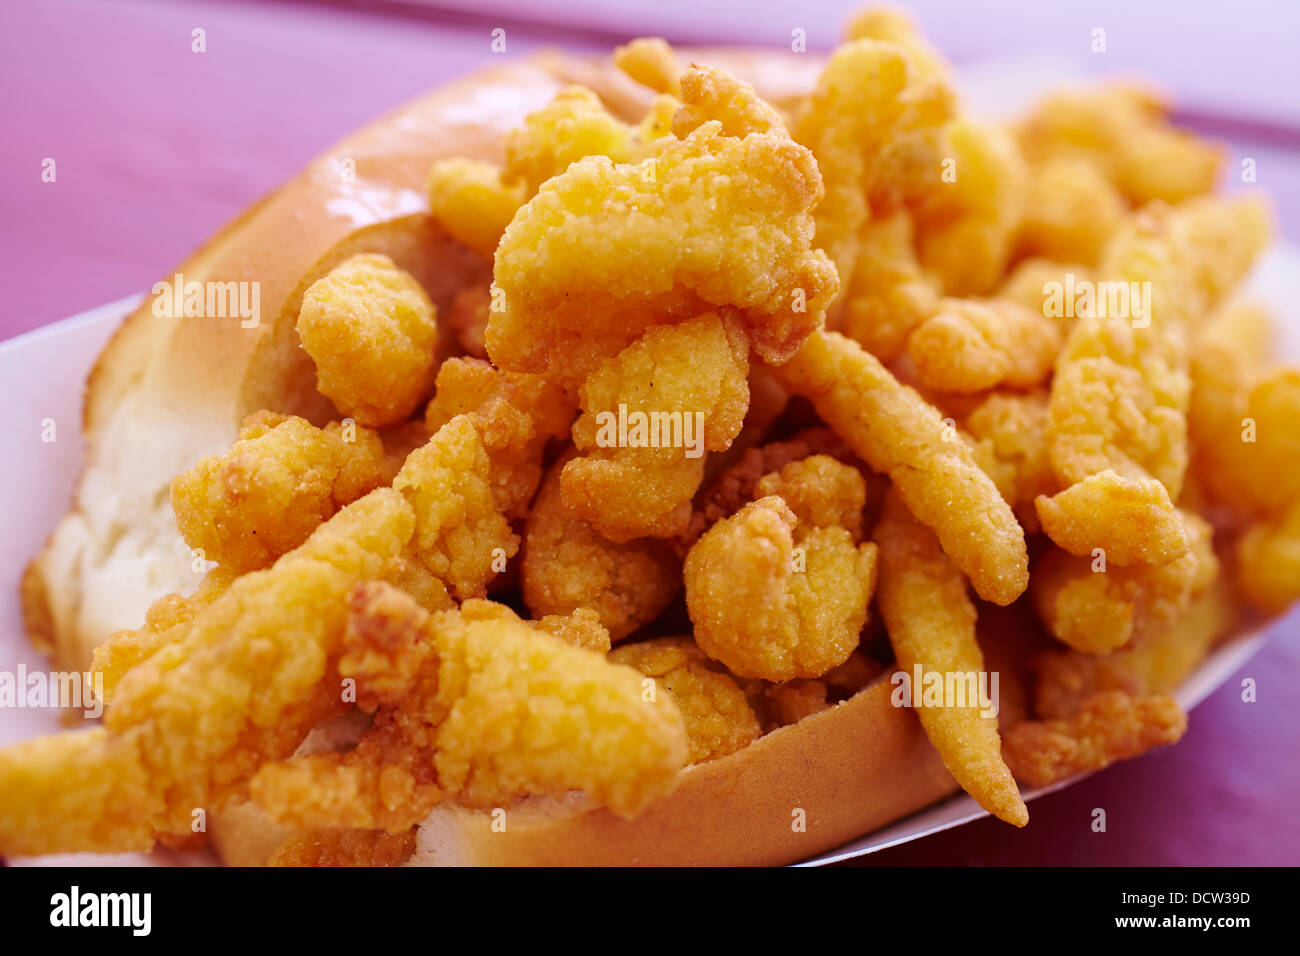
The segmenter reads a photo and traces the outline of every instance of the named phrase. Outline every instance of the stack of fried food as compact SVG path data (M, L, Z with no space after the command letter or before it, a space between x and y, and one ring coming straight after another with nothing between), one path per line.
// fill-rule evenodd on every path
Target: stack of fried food
M453 236L494 264L492 284L465 288L439 316L421 286L382 255L352 257L307 290L296 331L339 418L323 427L269 410L250 418L234 446L175 478L171 497L181 535L215 565L194 594L160 599L139 629L115 634L95 652L108 702L103 724L0 752L0 852L140 849L190 841L194 814L248 800L296 832L273 862L398 862L410 853L413 829L441 802L485 810L576 791L630 818L673 790L683 767L724 757L899 672L1000 673L999 714L939 703L915 711L950 773L985 809L1018 826L1029 819L1016 782L1041 786L1178 740L1187 718L1168 694L1249 611L1279 613L1300 594L1300 372L1268 368L1269 317L1233 292L1269 239L1269 214L1257 199L1211 196L1224 150L1171 127L1160 99L1128 85L1058 93L1010 125L965 113L941 58L898 13L861 13L806 97L778 108L724 71L681 63L664 41L639 39L615 53L617 66L659 95L640 124L622 123L586 87L571 87L506 137L504 166L460 159L437 163L428 180L431 212ZM656 439L618 421L662 424Z

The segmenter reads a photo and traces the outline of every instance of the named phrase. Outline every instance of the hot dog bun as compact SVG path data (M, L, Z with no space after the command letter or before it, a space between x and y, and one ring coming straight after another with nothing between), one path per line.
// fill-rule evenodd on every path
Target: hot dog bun
M415 851L407 865L573 866L776 865L810 857L891 822L954 792L958 788L912 713L889 703L893 686L882 678L840 705L768 733L743 750L684 770L676 790L629 822L582 800L528 799L508 809L495 828L492 814L447 805L436 808L419 827ZM213 843L222 859L229 865L262 865L289 834L250 804L242 804L211 821Z
M582 59L550 53L473 74L399 108L337 144L279 190L258 202L176 269L188 281L260 282L260 325L241 329L239 318L178 319L155 316L151 297L128 318L94 365L85 396L86 463L72 506L23 580L28 629L64 669L86 670L92 649L116 629L138 626L149 604L164 593L191 591L201 577L175 526L167 495L171 479L201 457L229 446L244 415L265 407L323 422L335 414L315 389L314 371L293 330L304 290L331 267L357 252L383 252L418 278L441 310L460 286L489 275L490 265L451 239L427 213L424 181L434 160L455 156L501 161L503 134L571 82L591 87L618 117L634 121L653 97L606 60ZM491 815L440 806L421 827L412 864L759 864L785 862L813 855L930 804L957 789L912 713L889 705L890 685L882 680L833 708L772 732L736 754L685 770L675 792L631 822L581 801L528 800L509 810L506 831L495 831ZM748 81L780 108L811 87L821 65L818 57L748 50L682 50L681 60L719 65ZM213 845L228 864L263 864L289 833L246 803L212 820Z

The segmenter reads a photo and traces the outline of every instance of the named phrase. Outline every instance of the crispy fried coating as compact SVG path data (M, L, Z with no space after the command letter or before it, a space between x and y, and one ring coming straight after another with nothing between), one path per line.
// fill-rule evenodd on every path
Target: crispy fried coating
M817 679L799 679L778 683L750 679L743 684L765 733L777 728L794 724L809 716L830 709L837 701L849 698L865 687L883 672L885 666L856 649L847 660Z
M861 39L872 39L886 42L905 50L913 67L924 77L946 77L949 71L948 65L941 55L925 38L912 18L904 10L883 6L871 6L857 10L845 25L844 38L846 42Z
M1028 192L1016 240L1017 255L1095 267L1103 247L1127 214L1127 204L1111 182L1095 165L1076 157L1054 156L1030 168Z
M718 758L746 747L762 734L759 722L742 689L728 673L703 654L689 637L665 637L621 646L610 654L609 662L629 666L655 680L674 701L683 717L690 745L689 762L695 764Z
M939 181L941 156L945 149L941 130L953 112L953 95L943 76L919 68L900 45L865 37L843 44L832 53L810 97L794 117L794 138L814 151L824 176L826 194L816 211L816 244L829 254L846 287L860 253L859 234L873 212L886 212L927 195Z
M546 373L567 384L580 383L600 362L627 347L651 324L697 315L709 307L735 305L755 349L768 361L785 360L823 319L825 307L838 288L834 269L822 253L811 250L812 208L822 195L821 177L811 152L791 140L774 113L767 128L731 134L725 125L753 115L737 104L760 102L752 90L718 71L694 68L683 75L683 109L693 123L715 107L721 115L662 142L646 160L626 165L601 156L587 156L547 182L513 220L496 252L495 294L487 334L488 352L497 365L510 370ZM685 124L680 113L674 120L675 132Z
M1135 207L1156 200L1176 203L1208 192L1213 186L1223 158L1224 148L1167 125L1167 106L1149 91L1137 87L1114 84L1087 89L1064 89L1039 100L1018 127L1019 140L1027 156L1037 164L1058 157L1085 161L1102 173Z
M528 115L521 126L506 133L504 167L478 160L451 158L438 161L431 167L427 188L432 214L452 236L485 258L491 260L507 226L524 203L535 195L544 182L563 172L574 162L586 156L605 156L619 163L637 162L649 154L653 141L669 135L676 100L667 96L657 99L641 123L631 127L609 113L592 90L581 86L569 86L559 92L548 105ZM652 51L639 45L629 61L646 70L651 67ZM481 358L480 352L466 348Z
M204 558L236 573L262 568L304 541L312 531L342 507L381 485L384 450L378 436L367 428L332 423L322 430L301 418L258 411L246 419L233 446L224 453L203 458L172 482L171 499L179 531L191 548L201 549Z
M419 283L385 256L367 254L352 257L309 287L304 296L296 327L304 349L316 364L318 388L342 413L362 425L376 427L404 420L427 396L436 371L438 334L435 307Z
M1252 605L1269 614L1280 614L1300 597L1300 501L1296 501L1277 518L1259 523L1249 528L1237 543L1236 579L1242 594Z
M580 607L567 614L557 614L547 615L532 623L535 628L574 646L580 647L604 655L611 651L611 635L601 622L599 615L595 610L587 607Z
M1275 230L1271 211L1265 199L1253 196L1216 197L1194 198L1177 206L1169 225L1173 243L1180 255L1202 315L1212 312L1249 272L1257 258L1269 243Z
M791 392L808 397L820 415L872 469L891 478L910 510L937 534L946 554L968 575L981 598L1007 605L1023 592L1028 582L1028 559L1022 529L989 476L978 466L970 446L913 390L900 384L875 358L848 339L833 333L819 333L812 335L793 360L775 371Z
M1107 470L1090 476L1052 497L1041 496L1036 499L1037 512L1044 532L1058 545L1071 554L1091 557L1094 549L1104 547L1107 562L1119 567L1139 563L1162 565L1188 554L1189 546L1187 531L1164 486L1153 478L1125 480L1113 471Z
M627 44L616 47L613 56L613 63L631 78L661 94L666 94L679 98L681 94L680 71L674 52L666 40L656 37L640 37Z
M523 185L504 182L500 169L491 163L463 158L451 158L437 161L431 168L426 187L432 214L453 237L484 258L491 259L504 231L527 196Z
M468 356L481 359L487 359L485 336L490 310L490 285L468 285L457 291L454 296L446 318L446 323L461 349Z
M918 254L922 266L937 276L945 293L954 296L987 295L997 288L1012 254L1028 191L1027 165L1013 136L999 125L962 118L952 122L946 129L953 172L929 196L917 213Z
M548 441L567 435L576 410L575 401L561 388L536 375L501 371L480 360L449 359L439 370L435 395L426 410L425 425L431 434L458 415L467 415L474 423L489 459L491 483L495 502L508 520L524 517L540 481L543 457Z
M768 714L773 726L787 726L797 723L804 718L828 709L833 706L827 698L827 685L821 680L800 679L779 684L771 684L763 690Z
M748 504L735 515L716 523L693 545L685 561L685 584L687 605L699 648L737 675L781 682L799 677L817 677L846 660L858 642L875 584L876 548L869 543L856 545L850 532L842 527L818 527L802 524L779 497L771 496Z
M1049 419L1046 394L1042 392L1021 393L990 393L964 418L962 425L972 442L976 462L991 478L1026 530L1037 531L1037 515L1032 503L1040 495L1051 494L1057 490L1057 481L1048 459L1045 437Z
M1070 718L1044 721L1028 721L1015 725L1004 734L1004 754L1017 779L1033 786L1045 786L1076 774L1101 769L1117 761L1138 756L1152 749L1177 742L1186 730L1187 716L1173 698L1164 695L1134 698L1119 691L1106 691L1085 699L1077 715Z
M902 354L912 330L938 310L938 294L931 279L923 273L914 248L914 229L911 215L906 210L898 210L886 216L870 218L858 231L856 256L837 320L837 329L856 341L883 362L891 362Z
M240 573L219 567L210 571L191 595L170 594L156 600L146 612L144 624L139 629L117 631L93 651L93 670L102 674L105 701L110 701L117 685L128 671L170 642L180 638L198 613L222 595Z
M1064 338L1074 323L1076 317L1063 308L1058 310L1053 307L1053 291L1059 287L1064 305L1064 291L1071 282L1075 288L1091 283L1095 280L1094 271L1078 263L1064 263L1038 258L1028 258L1019 262L1003 280L996 293L997 298L1015 303L1033 311L1047 315L1057 322Z
M681 562L667 542L654 539L640 539L619 544L609 541L584 521L573 516L563 503L559 479L567 458L562 458L550 469L526 522L523 538L522 583L524 601L534 616L564 615L583 607L593 609L615 642L657 618L681 588Z
M725 452L711 453L705 460L705 485L710 484L720 474L735 465L748 450L761 444L785 411L789 408L791 396L775 378L768 367L760 363L751 363L748 382L749 394L749 405L741 430Z
M1190 549L1183 556L1162 565L1138 564L1111 567L1108 554L1077 557L1059 549L1049 552L1035 566L1029 591L1041 621L1055 637L1077 650L1097 654L1105 654L1179 618L1193 599L1208 587L1218 575L1219 563L1212 546L1212 528L1199 516L1179 510Z
M862 513L866 503L866 484L861 473L854 467L826 455L813 455L789 464L760 478L754 486L754 498L780 496L802 525L823 528L838 526L848 530L856 542L862 537Z
M970 393L981 392L1001 385L1025 389L1043 382L1051 372L1063 338L1056 323L1041 312L1032 311L1007 300L944 298L938 302L935 313L915 328L908 340L907 351L914 365L919 382L927 388L947 392Z
M1131 320L1123 318L1098 319L1084 318L1076 325L1059 358L1051 389L1048 446L1053 467L1064 486L1109 469L1130 480L1152 476L1163 483L1173 499L1180 492L1188 458L1185 413L1190 388L1180 336L1167 336L1150 328L1134 328Z
M349 632L361 643L403 647L392 687L401 690L381 706L374 723L354 749L342 754L313 754L262 768L252 786L252 797L278 820L299 826L380 828L398 833L424 818L443 792L454 792L459 804L476 807L506 806L519 795L561 795L578 788L627 817L672 788L688 748L681 716L672 703L643 702L639 678L630 670L607 663L600 654L573 645L523 621L502 605L471 599L459 610L431 616L400 592L385 585L366 584L353 591Z
M482 596L500 561L514 557L520 542L498 506L491 460L472 415L458 415L441 427L425 445L411 453L392 485L407 498L416 515L417 525L412 544L416 557L434 576L446 583L459 599Z
M403 833L424 819L442 797L434 768L432 726L440 718L434 709L438 688L436 667L428 666L433 650L424 627L429 617L408 595L378 581L355 584L348 597L348 617L337 668L341 677L354 683L358 709L377 716L353 748L340 752L329 750L299 755L285 761L269 763L259 769L250 784L250 797L279 823L308 831L343 827Z
M618 163L636 162L647 153L645 130L651 128L657 116L652 110L650 125L640 130L624 123L609 113L593 91L583 86L570 86L558 93L548 105L526 117L523 125L506 135L503 177L506 182L522 184L524 200L533 197L544 182L563 172L580 159L590 156L604 156ZM665 128L658 135L668 134Z
M396 833L379 830L349 829L345 830L321 830L291 835L276 849L268 860L267 866L286 867L401 866L415 850L416 834L414 829Z
M1163 483L1174 500L1180 492L1187 461L1186 409L1189 398L1185 326L1193 306L1187 275L1169 239L1168 217L1157 211L1137 215L1108 246L1098 275L1140 291L1145 282L1151 295L1130 301L1127 309L1102 308L1101 301L1076 323L1059 357L1050 400L1052 421L1048 437L1051 459L1062 484L1071 484L1109 468L1126 478L1154 477Z
M0 753L0 851L55 852L66 850L147 848L154 833L188 833L193 809L201 807L216 809L239 794L261 762L288 757L315 724L342 709L340 690L329 679L345 627L347 593L356 580L383 576L413 533L415 518L400 494L380 488L342 510L268 570L247 573L196 614L184 632L124 675L104 716L105 730L45 738ZM85 774L93 774L94 786L78 786Z
M912 515L895 489L890 491L873 535L880 550L879 606L895 653L898 669L911 677L919 666L922 673L955 674L980 674L984 669L983 656L976 638L976 609L966 593L966 581L951 560L943 553L934 534ZM948 770L981 806L998 817L1019 827L1028 822L1028 813L1010 773L1002 759L996 717L982 715L978 703L967 706L919 707L917 715Z
M1197 344L1191 367L1193 387L1189 416L1195 475L1213 498L1245 516L1277 516L1300 496L1300 371L1288 367L1258 372L1249 356L1239 354L1237 344L1212 338Z
M784 120L777 109L759 96L751 88L725 71L694 66L681 77L682 91L682 105L673 113L672 132L681 140L710 121L718 121L725 136L744 138L752 133L766 133L785 129Z
M118 852L150 849L155 841L150 822L166 813L166 800L156 787L152 769L142 755L141 742L136 736L118 737L99 727L32 739L0 750L0 851L5 855L31 855L64 852Z
M748 342L739 324L710 313L679 324L652 326L633 344L597 367L583 384L580 393L583 413L573 427L574 443L581 454L565 465L561 479L562 495L571 512L615 543L642 537L671 537L684 532L690 519L692 499L703 478L705 451L725 451L740 430L748 405Z
M716 522L733 514L745 504L761 496L755 491L759 480L765 476L812 455L824 455L849 464L857 460L849 448L830 428L815 428L800 432L787 439L748 449L731 465L718 473L698 498L687 532L680 538L679 547L684 552L706 530Z
M404 733L405 729L385 712L352 750L341 753L326 752L310 754L263 766L253 778L250 789L251 798L279 823L308 831L343 827L375 830L396 834L404 833L424 819L441 800L431 749Z
M1101 691L1119 690L1133 696L1172 693L1198 665L1216 641L1235 627L1241 612L1228 581L1219 578L1174 619L1149 628L1140 640L1101 656L1072 649L1046 651L1033 656L1032 665L1037 679L1034 684L1034 713L1041 718L1063 718L1076 714L1086 698Z
M1104 251L1098 275L1150 293L1129 301L1129 309L1102 308L1100 293L1091 314L1077 321L1059 357L1051 389L1052 424L1048 436L1052 464L1063 484L1071 484L1109 468L1128 480L1153 477L1165 485L1173 501L1179 497L1189 457L1187 416L1191 390L1187 340L1189 327L1200 321L1220 288L1237 279L1251 261L1260 241L1256 205L1247 201L1204 200L1187 209L1150 209L1140 212L1121 228ZM1231 257L1222 252L1226 247L1237 251Z
M559 796L580 789L620 816L631 817L655 799L671 791L689 750L682 717L671 700L642 701L640 674L514 621L477 616L477 601L467 608L434 616L430 628L438 658L438 700L448 716L438 727L436 762L441 785L463 805L473 807L502 806L524 794Z

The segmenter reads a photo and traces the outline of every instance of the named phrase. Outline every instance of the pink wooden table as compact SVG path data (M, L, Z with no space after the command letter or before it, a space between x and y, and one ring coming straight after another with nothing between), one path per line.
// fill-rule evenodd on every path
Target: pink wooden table
M56 0L7 0L0 8L0 77L7 95L0 149L4 202L0 223L0 340L146 288L214 229L289 176L329 143L387 108L489 60L490 28L507 26L509 57L549 42L575 51L602 50L636 33L660 34L681 42L787 43L792 27L804 28L813 49L832 45L849 4L788 0L724 3L672 0L643 4L575 0L553 5L494 0L465 4L477 14L439 13L432 3L384 4L370 10L347 4ZM985 820L874 856L878 863L1293 864L1300 862L1300 838L1292 816L1300 794L1300 630L1294 614L1260 655L1192 714L1190 732L1180 746L1113 769L1032 805L1033 824L1023 832ZM1144 72L1178 93L1188 115L1210 130L1235 138L1234 155L1259 155L1260 185L1278 196L1284 233L1300 239L1300 102L1296 98L1297 4L1234 0L1229 13L1215 3L1135 4L1129 0L1052 4L998 0L977 5L923 0L914 6L930 34L957 62L1036 51L1078 60L1088 72ZM1108 53L1090 58L1086 41L1096 27L1107 29ZM1258 703L1239 701L1239 676L1258 680ZM1088 826L1095 806L1109 811L1109 833L1093 834ZM191 30L205 30L207 53L191 53ZM56 182L40 179L45 158L56 160Z

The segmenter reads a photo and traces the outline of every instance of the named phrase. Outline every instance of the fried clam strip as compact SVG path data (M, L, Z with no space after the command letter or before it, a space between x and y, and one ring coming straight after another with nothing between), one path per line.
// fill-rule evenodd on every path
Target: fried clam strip
M938 51L927 41L915 23L903 10L887 7L866 7L853 14L845 26L844 37L845 42L863 39L873 39L890 43L904 49L909 56L911 64L921 77L946 79L950 67Z
M779 496L770 495L748 504L733 516L715 523L692 547L685 560L684 575L687 607L700 649L738 676L777 681L819 676L846 660L857 645L875 584L876 548L869 543L857 544L851 531L838 525L818 527L809 520L801 521ZM860 501L866 496L860 475L856 475Z
M816 679L798 679L781 683L752 680L745 682L745 689L765 731L796 723L805 717L831 708L838 701L853 696L883 672L885 666L857 650L843 663Z
M680 71L676 57L670 45L664 39L656 37L642 37L616 48L612 58L616 66L634 80L660 93L681 98Z
M1300 371L1291 368L1261 369L1262 360L1271 350L1272 321L1266 312L1249 302L1226 305L1206 325L1194 348L1192 364L1193 391L1189 415L1193 475L1216 503L1227 506L1237 520L1255 520L1237 540L1235 577L1246 600L1267 613L1280 613L1300 595L1300 471Z
M1058 157L1085 161L1110 180L1135 207L1157 200L1176 203L1211 191L1224 155L1223 147L1167 125L1168 106L1147 89L1115 84L1089 89L1061 90L1038 101L1030 114L1019 124L1018 133L1025 154L1036 164Z
M866 485L862 474L854 467L826 455L813 455L785 465L777 471L762 476L754 485L754 496L760 498L776 495L782 499L802 524L818 528L841 527L849 532L854 541L861 540L863 511L866 501Z
M609 655L609 662L631 667L652 679L672 698L683 717L690 745L689 762L693 764L717 758L744 748L760 736L762 730L743 690L729 674L703 654L690 637L664 637L622 646Z
M991 393L969 412L962 423L964 432L969 437L977 463L990 476L1026 531L1038 530L1037 514L1033 504L1038 496L1054 492L1058 486L1048 458L1044 438L1048 424L1047 393L1040 391L1029 393Z
M533 374L505 372L477 359L448 359L439 370L435 394L426 411L425 424L431 434L458 415L467 414L477 427L489 460L493 493L498 507L509 520L525 517L540 480L547 442L566 436L576 411L576 402L563 389Z
M1004 606L1017 598L1028 584L1028 560L1023 531L991 478L978 466L972 449L916 391L899 383L880 362L849 339L834 333L814 333L790 362L773 370L789 391L808 397L820 415L872 469L890 477L910 511L935 532L944 550L970 579L980 597Z
M500 486L480 429L488 432L500 418L515 420L518 413L504 403L498 403L488 421L479 420L479 415L458 415L439 429L427 443L410 454L393 482L393 488L404 494L412 507L417 521L410 551L417 573L421 569L460 599L483 596L501 561L518 553L519 541L497 502Z
M402 592L384 583L369 582L355 586L350 596L349 617L338 665L338 674L355 682L357 707L377 717L353 748L342 753L319 752L262 767L250 783L251 797L281 823L308 830L342 827L402 832L420 822L442 798L435 768L436 728L445 717L445 702L438 700L437 652L427 638L427 613ZM538 630L571 643L594 645L603 653L609 646L608 635L590 613L578 612L569 619L550 618L536 624ZM486 620L494 613L504 620L519 622L517 616L500 604L477 608L473 601L467 603Z
M683 104L674 117L672 137L660 141L650 157L634 165L589 155L545 183L513 220L496 251L493 304L486 335L489 355L500 368L547 374L566 384L578 384L604 359L619 353L653 324L696 316L712 307L734 305L754 349L767 361L783 361L823 319L825 307L839 287L835 271L823 253L812 250L812 208L822 196L821 176L811 152L790 139L778 115L748 87L719 70L692 68L682 76Z
M733 464L719 472L697 499L688 529L679 539L677 546L684 554L703 532L718 521L733 514L745 504L760 496L755 490L759 480L770 473L779 471L787 465L815 454L827 456L846 463L854 463L856 459L849 447L830 428L813 428L795 434L788 439L745 450Z
M1240 614L1239 603L1229 583L1221 577L1174 619L1147 629L1141 640L1101 656L1070 649L1044 651L1033 656L1034 686L1034 713L1040 718L1065 718L1077 713L1086 698L1101 691L1118 690L1135 697L1172 693L1200 663L1216 640L1233 630Z
M938 184L944 145L942 129L953 113L954 97L943 73L921 65L904 46L864 36L845 43L832 53L810 97L793 121L794 138L814 151L825 181L826 196L816 208L816 244L830 255L845 287L863 251L860 234L873 212L884 213L923 197Z
M1240 303L1214 318L1194 349L1192 363L1193 392L1189 417L1195 475L1213 498L1244 518L1277 516L1300 496L1300 370L1289 368L1261 369L1258 360L1242 342L1242 327L1267 321L1254 307Z
M209 572L191 595L169 594L156 600L146 612L144 625L138 629L115 632L93 651L93 670L102 675L105 700L110 700L119 682L130 669L149 657L161 647L182 637L197 614L221 596L238 577L239 573L219 567Z
M1117 761L1138 756L1152 749L1178 742L1187 728L1187 716L1173 698L1163 695L1134 698L1120 691L1108 691L1093 695L1083 702L1077 714L1069 718L1018 723L1004 734L1004 755L1017 779L1032 786L1045 786L1081 773L1101 769Z
M587 377L580 390L582 413L573 427L574 442L580 454L565 465L560 481L564 501L573 514L616 543L647 536L665 538L682 534L690 520L692 500L703 478L706 451L725 451L740 431L748 405L748 343L740 323L712 312L678 324L651 326L635 343L601 364Z
M1044 532L1063 549L1073 555L1091 557L1097 541L1106 540L1109 544L1104 556L1111 565L1124 566L1139 563L1162 565L1181 557L1189 551L1188 534L1163 485L1152 478L1125 479L1108 469L1084 479L1053 497L1040 496L1036 501L1037 512Z
M945 683L964 680L967 687L984 671L984 659L976 638L976 609L968 596L964 576L942 551L933 533L913 517L896 490L890 490L873 536L880 550L879 606L900 671L912 678L918 673L943 675ZM918 717L948 770L982 807L1001 819L1020 827L1028 823L1028 812L1002 756L996 715L982 715L979 701L946 700L943 705L918 707Z
M230 450L202 459L171 482L171 500L180 533L204 560L215 562L228 571L241 572L265 568L284 553L301 544L322 523L342 507L381 485L384 450L377 434L363 427L333 423L320 430L301 418L262 411L248 416Z
M1296 502L1279 516L1252 526L1241 538L1237 546L1236 580L1244 597L1262 611L1272 614L1282 614L1300 595L1300 502Z
M522 587L525 604L535 616L566 615L584 606L594 611L615 642L656 619L681 588L681 560L667 541L645 538L619 543L611 542L586 522L573 516L564 504L560 486L561 473L573 453L557 461L547 475L530 512L523 532Z
M1180 509L1176 514L1185 531L1189 549L1181 557L1161 565L1138 563L1127 566L1110 566L1107 553L1080 557L1055 548L1036 563L1029 590L1039 618L1054 636L1071 647L1087 653L1104 654L1137 640L1179 618L1195 597L1206 590L1219 574L1219 563L1212 545L1213 529L1200 517Z
M506 135L504 168L478 159L450 158L436 162L430 169L427 188L431 211L451 235L482 256L490 259L512 218L546 180L565 171L576 160L597 154L621 163L639 161L649 154L653 141L669 135L676 100L668 96L658 98L640 123L632 127L608 113L594 92L583 86L570 86L558 93L548 105L526 117L523 124ZM650 51L643 49L631 59L642 58Z
M917 326L908 339L907 352L915 367L918 381L926 388L944 392L976 393L1000 386L1025 389L1043 383L1051 372L1063 339L1055 320L1005 299L940 299L934 314Z
M317 754L262 768L251 787L252 797L276 818L296 825L404 829L427 815L435 786L460 805L479 808L507 806L514 798L531 795L561 796L578 789L627 818L672 789L687 754L687 737L681 715L671 701L643 701L639 674L527 624L502 605L471 599L458 610L430 616L404 594L385 585L369 585L354 591L351 630L357 643L374 643L388 649L395 665L386 682L375 724L348 754ZM404 761L420 767L431 777L427 793L385 787L384 776Z
M1076 296L1066 296L1066 289L1075 290L1092 284L1095 280L1094 271L1078 263L1064 263L1038 258L1029 258L1018 263L1000 285L995 294L996 298L1012 302L1052 318L1062 333L1063 342L1077 317L1074 307Z
M884 362L892 362L902 354L912 330L937 312L939 295L932 278L925 275L915 254L913 217L903 209L884 216L873 217L858 230L857 254L850 276L842 282L845 288L843 305L837 316L838 328Z
M341 414L363 425L377 427L398 422L409 416L427 395L436 371L438 334L435 308L421 284L386 256L368 254L351 257L310 286L304 293L296 327L302 346L316 365L318 390L332 401Z
M950 149L951 173L916 212L918 257L923 267L938 278L945 293L954 296L986 295L992 292L1003 276L1012 255L1027 196L1028 176L1025 161L1013 136L999 125L964 118L953 121L945 130Z
M1062 263L1074 262L1095 267L1103 247L1128 213L1127 203L1113 185L1094 165L1076 157L1054 156L1030 165L1029 185L1024 214L1018 228L1016 248L1018 256L1037 257Z
M289 756L316 722L341 709L339 689L329 680L345 626L347 593L356 580L384 576L409 540L416 524L412 509L397 492L381 488L342 510L268 570L248 573L197 614L181 634L124 675L105 714L105 728L42 738L0 752L0 850L6 854L149 848L158 833L188 834L194 808L218 808L237 795L260 763Z
M1089 312L1077 321L1059 357L1051 389L1052 424L1048 436L1052 464L1064 486L1110 468L1126 480L1154 476L1177 501L1187 465L1187 416L1190 387L1187 348L1188 327L1200 322L1217 295L1240 278L1267 236L1266 215L1254 201L1205 200L1185 209L1152 208L1138 212L1108 244L1097 274L1111 283L1104 302L1099 292Z
M1151 300L1130 301L1126 309L1119 300L1078 319L1060 355L1051 388L1049 454L1060 481L1067 486L1109 468L1125 478L1155 477L1166 487L1172 500L1178 497L1187 460L1185 416L1189 392L1185 348L1185 311L1189 306L1191 293L1155 216L1143 213L1110 246L1099 274L1121 284L1126 293L1148 281Z

